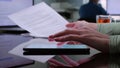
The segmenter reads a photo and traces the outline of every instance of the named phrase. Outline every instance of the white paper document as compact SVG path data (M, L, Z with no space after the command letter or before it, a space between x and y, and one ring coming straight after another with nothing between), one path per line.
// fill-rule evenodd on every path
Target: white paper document
M41 3L26 9L19 12L15 13L11 15L9 15L9 18L15 22L13 23L15 23L22 28L28 31L34 35L34 36L41 37L47 37L52 34L59 32L66 29L65 25L69 22L66 20L61 16L54 10L45 3L43 2L41 2Z
M47 44L40 47L56 48L57 48L57 47L56 43L50 42L46 39L33 39L29 41L19 45L10 51L8 52L11 54L12 54L26 58L30 59L43 63L47 62L48 60L55 56L56 55L33 55L29 56L23 55L23 51L24 53L23 48L29 45L38 44L36 45ZM50 46L50 44L51 44L51 45Z

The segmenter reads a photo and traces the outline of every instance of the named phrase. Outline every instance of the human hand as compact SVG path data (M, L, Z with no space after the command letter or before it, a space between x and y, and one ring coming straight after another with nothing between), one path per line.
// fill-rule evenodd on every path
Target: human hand
M50 68L75 68L80 65L79 64L77 61L73 60L66 55L60 55L59 58L61 58L66 64L63 63L55 59L53 59L53 58L48 61L48 62L50 66Z
M77 29L81 29L81 27L87 27L91 28L95 30L97 29L97 24L95 23L89 23L85 21L79 21L71 23L70 23L66 25L66 27L71 28Z
M82 59L80 57L80 59L76 61L70 58L69 56L65 55L60 55L59 58L61 58L64 62L65 63L58 61L60 60L58 60L54 58L53 58L48 61L49 65L50 68L90 68L88 67L95 68L108 68L109 62L108 64L109 59L109 55L100 53L93 55L89 57Z
M97 29L97 25L94 23L89 23L85 21L78 21L76 22L70 23L66 25L67 28L80 29L83 27L88 27L92 29L96 29L95 30ZM82 44L80 42L74 41L68 41L66 42L62 43L64 42L59 42L58 45L61 45L65 43L68 44ZM49 41L54 41L54 39L50 38L49 37Z
M109 52L109 36L96 31L96 30L93 29L88 27L81 27L80 30L76 29L68 29L58 33L51 36L50 37L50 38L54 38L55 41L59 42L74 41L80 42L87 45L92 47L103 52Z

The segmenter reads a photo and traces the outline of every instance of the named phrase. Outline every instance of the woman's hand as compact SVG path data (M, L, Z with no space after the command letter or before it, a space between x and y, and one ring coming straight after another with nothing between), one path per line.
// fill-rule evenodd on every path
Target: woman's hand
M51 36L49 37L52 38L56 41L59 42L74 41L80 42L84 44L88 44L87 45L99 50L103 52L109 52L109 36L96 31L96 30L93 29L89 27L83 26L85 27L79 27L79 29L69 28L68 29L58 33Z

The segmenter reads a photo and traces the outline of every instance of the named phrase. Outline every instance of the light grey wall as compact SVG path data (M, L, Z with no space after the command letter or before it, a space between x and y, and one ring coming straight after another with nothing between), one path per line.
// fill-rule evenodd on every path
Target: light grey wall
M72 5L76 7L80 7L83 3L83 0L68 0Z
M34 0L35 4L42 2L42 0Z

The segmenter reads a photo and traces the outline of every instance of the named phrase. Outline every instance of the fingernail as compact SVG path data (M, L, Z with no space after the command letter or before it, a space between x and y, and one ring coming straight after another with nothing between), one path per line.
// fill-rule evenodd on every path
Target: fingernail
M67 42L67 44L75 44L72 42Z
M54 38L54 35L50 35L49 38Z
M53 38L48 38L48 39L50 42L55 41Z

